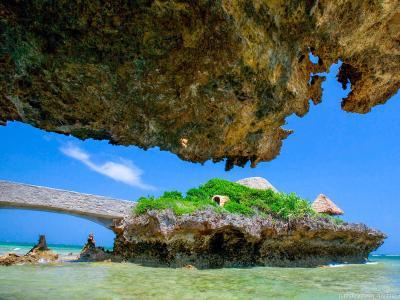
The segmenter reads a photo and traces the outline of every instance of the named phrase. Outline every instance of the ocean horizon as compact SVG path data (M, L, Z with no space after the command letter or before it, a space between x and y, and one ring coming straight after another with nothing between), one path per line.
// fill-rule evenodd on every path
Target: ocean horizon
M27 253L36 243L32 242L6 242L0 241L0 255L8 253L15 253L19 255L23 255ZM48 244L48 247L54 252L58 254L63 255L71 253L78 255L82 249L84 245L80 245L74 244L76 245L62 244ZM103 248L110 250L114 247L111 246L106 246Z

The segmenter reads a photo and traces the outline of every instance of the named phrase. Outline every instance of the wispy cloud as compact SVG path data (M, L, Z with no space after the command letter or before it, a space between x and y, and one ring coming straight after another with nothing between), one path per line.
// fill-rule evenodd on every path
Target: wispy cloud
M101 174L120 182L143 189L154 189L154 187L150 185L144 183L141 178L143 171L137 167L130 161L124 160L120 162L109 161L99 164L94 163L91 159L90 155L86 152L80 148L72 144L68 144L68 145L61 147L60 151L67 156L79 161L94 171Z

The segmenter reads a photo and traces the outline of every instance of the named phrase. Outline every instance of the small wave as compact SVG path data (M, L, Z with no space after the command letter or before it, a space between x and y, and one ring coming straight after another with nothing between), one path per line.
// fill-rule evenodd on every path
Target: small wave
M335 268L338 268L352 266L369 265L376 265L379 263L377 262L372 261L370 262L371 261L363 263L357 264L347 263L341 264L337 263L339 264L330 264L325 267Z
M13 251L17 251L22 249L21 248L14 248Z
M328 267L330 267L335 268L348 266L348 264L329 264Z

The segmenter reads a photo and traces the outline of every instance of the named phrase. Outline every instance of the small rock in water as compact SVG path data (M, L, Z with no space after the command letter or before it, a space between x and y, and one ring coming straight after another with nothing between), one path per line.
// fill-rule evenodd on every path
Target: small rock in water
M185 265L184 268L187 269L193 270L197 270L198 269L194 266L189 264L187 265Z
M79 256L78 260L81 261L93 262L96 261L111 261L112 256L113 258L113 253L104 249L103 247L96 247L94 238L93 234L89 234L89 236L86 244L83 248Z
M47 245L46 240L44 235L40 235L38 244L33 247L28 253L22 256L18 255L14 253L10 253L2 256L0 256L0 265L6 265L6 266L18 264L23 264L27 263L30 264L45 263L54 262L58 260L59 256L48 248Z

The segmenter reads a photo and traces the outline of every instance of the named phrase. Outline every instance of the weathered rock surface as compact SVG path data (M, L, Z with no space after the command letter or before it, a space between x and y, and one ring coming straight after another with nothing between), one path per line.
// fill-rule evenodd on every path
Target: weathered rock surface
M93 236L93 234L90 234L87 242L84 246L78 258L78 261L90 262L107 261L112 259L115 260L115 255L110 251L106 250L102 247L96 247L95 242Z
M340 59L343 63L337 78L344 86L351 83L351 93L342 102L343 109L350 112L367 113L374 105L386 102L400 87L400 1L327 0L277 1L237 0L164 1L158 0L136 1L121 0L104 3L100 1L10 1L0 2L0 124L10 120L18 120L46 130L73 135L80 138L106 139L115 144L140 146L145 149L156 146L175 153L182 159L198 162L226 160L227 170L235 165L243 166L249 160L254 167L257 162L271 160L279 153L282 142L291 132L281 128L287 116L293 113L301 117L308 112L310 98L315 105L321 101L321 84L325 78L313 74L327 70L330 65ZM315 65L307 58L310 51L320 58Z
M12 265L17 264L22 260L20 255L18 255L14 253L7 253L7 254L0 256L0 265L8 266Z
M250 188L257 189L265 190L266 189L270 189L276 192L278 192L278 191L269 181L264 178L260 177L250 177L248 178L241 179L235 182L237 183L246 186Z
M47 246L47 244L44 236L40 236L38 244L33 247L28 253L22 256L14 253L10 253L0 256L0 265L4 265L6 266L18 264L27 264L48 263L55 262L59 259L59 255L50 250Z
M331 221L324 219L305 218L286 222L272 218L248 217L229 214L217 214L212 209L178 217L170 211L157 212L153 211L146 214L133 216L124 220L124 230L122 234L118 234L114 246L114 253L123 259L144 264L161 264L177 267L188 265L204 268L265 265L274 266L316 266L333 262L340 263L360 263L366 260L369 253L381 245L385 238L384 234L376 230L370 229L361 224L336 224Z

